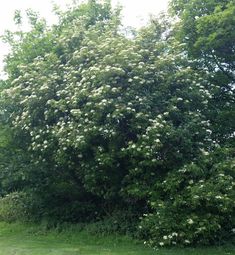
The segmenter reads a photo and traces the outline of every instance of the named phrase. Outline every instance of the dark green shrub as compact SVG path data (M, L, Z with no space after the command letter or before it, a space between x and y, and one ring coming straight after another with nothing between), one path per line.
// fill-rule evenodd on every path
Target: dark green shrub
M31 202L27 194L22 192L13 192L1 198L0 199L0 221L10 222L21 221L28 221L30 217L30 202Z
M103 235L118 234L122 234L133 235L136 231L138 223L138 219L137 215L132 215L134 214L130 211L115 211L117 212L113 212L111 215L104 217L104 218L92 223L88 224L85 228L86 231L91 234L96 235Z

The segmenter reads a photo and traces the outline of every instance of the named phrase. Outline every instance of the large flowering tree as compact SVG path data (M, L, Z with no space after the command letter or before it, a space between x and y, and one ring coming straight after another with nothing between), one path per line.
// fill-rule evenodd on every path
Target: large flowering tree
M63 14L58 25L48 29L42 21L31 18L34 22L32 32L20 34L21 40L14 43L12 52L7 59L6 69L9 75L8 82L9 88L4 90L2 94L4 113L7 117L7 122L17 134L31 156L34 169L25 171L33 192L37 191L43 201L49 201L47 207L52 207L54 214L60 213L74 219L103 210L111 212L115 209L138 208L148 211L155 196L156 183L161 183L170 173L180 169L197 158L199 154L206 153L217 144L211 140L211 124L204 115L216 85L210 82L207 73L195 69L193 61L189 61L182 45L175 40L165 23L152 22L145 28L137 32L135 36L126 37L120 29L119 10L112 11L108 2L102 5L90 0L88 3ZM58 207L64 207L66 211L57 211Z
M154 24L144 30L134 39L128 39L118 32L118 23L116 19L96 21L93 25L87 26L87 17L78 16L67 26L60 26L52 31L46 31L43 35L46 41L48 36L55 41L50 51L39 54L27 63L17 64L18 77L9 77L10 88L4 91L5 100L14 106L9 118L14 128L21 130L28 139L28 148L38 156L38 163L50 160L69 169L71 168L89 191L108 197L116 196L122 186L132 172L143 175L142 171L156 175L160 175L193 159L197 154L199 150L204 148L204 143L210 134L210 124L204 118L200 111L207 106L208 98L212 95L204 88L208 83L202 73L198 73L187 65L187 58L181 53L179 45L171 52L167 45L170 42L161 40L161 35L155 32L158 28Z

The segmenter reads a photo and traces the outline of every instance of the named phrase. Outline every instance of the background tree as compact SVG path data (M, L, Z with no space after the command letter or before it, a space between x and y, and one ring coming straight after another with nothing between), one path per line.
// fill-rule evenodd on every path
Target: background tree
M175 29L179 40L184 43L186 52L200 69L206 69L210 74L210 80L217 87L213 91L214 95L209 104L210 109L207 113L213 127L213 138L221 143L233 143L235 120L234 97L235 67L235 50L234 45L235 35L234 28L235 2L232 0L225 0L221 1L213 0L200 1L182 0L174 0L170 2L173 13L180 19Z

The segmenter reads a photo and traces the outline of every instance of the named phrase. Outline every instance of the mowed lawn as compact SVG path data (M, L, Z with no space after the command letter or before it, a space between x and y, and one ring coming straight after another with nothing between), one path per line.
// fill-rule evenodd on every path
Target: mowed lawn
M96 237L84 231L72 230L71 229L60 232L56 231L47 231L41 226L14 224L0 223L0 255L76 255L152 255L227 255L225 254L235 255L234 246L229 246L209 248L201 248L191 249L187 248L167 249L159 249L155 251L125 237L111 236L113 237Z

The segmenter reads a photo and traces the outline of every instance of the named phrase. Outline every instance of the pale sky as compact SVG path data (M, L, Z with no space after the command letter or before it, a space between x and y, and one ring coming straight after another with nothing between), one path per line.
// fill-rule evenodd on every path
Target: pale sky
M6 1L2 1L0 11L0 35L2 35L6 29L10 29L10 30L14 28L13 19L14 11L17 9L22 10L22 11L30 8L40 13L41 16L46 18L49 24L55 23L56 19L52 12L52 3L59 5L63 9L68 5L72 3L72 0L52 0L54 1L46 0L8 0ZM122 11L123 18L124 25L138 27L146 23L150 14L157 15L160 11L166 10L167 6L168 0L111 0L114 6L119 2L123 7L123 13ZM3 60L4 56L8 51L7 47L0 41L0 76L2 76L2 72Z

